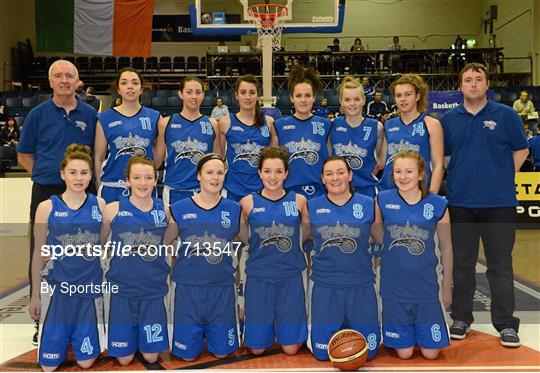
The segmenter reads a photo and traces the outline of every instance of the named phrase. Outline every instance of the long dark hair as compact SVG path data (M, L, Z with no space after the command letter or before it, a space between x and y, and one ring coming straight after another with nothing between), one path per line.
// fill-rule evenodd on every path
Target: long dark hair
M235 84L235 91L237 94L241 83L245 82L253 84L256 88L257 92L257 96L260 96L261 92L260 85L258 79L254 76L248 74L238 78ZM255 121L254 126L258 128L262 127L264 124L264 117L262 112L260 106L259 100L257 100L255 106Z

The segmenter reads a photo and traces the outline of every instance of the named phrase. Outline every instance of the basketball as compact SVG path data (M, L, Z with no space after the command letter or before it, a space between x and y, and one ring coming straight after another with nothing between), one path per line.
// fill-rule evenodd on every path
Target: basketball
M201 22L204 24L212 24L213 19L211 14L209 13L205 13L201 15Z
M333 366L341 370L350 371L355 371L366 363L368 355L368 346L365 337L360 333L351 329L344 329L335 333L330 339L328 346L328 354Z

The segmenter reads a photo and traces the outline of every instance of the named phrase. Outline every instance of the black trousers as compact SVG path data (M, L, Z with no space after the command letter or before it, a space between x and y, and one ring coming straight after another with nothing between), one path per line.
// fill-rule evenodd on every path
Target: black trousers
M475 268L479 250L479 240L482 239L487 265L487 278L489 283L491 295L491 316L492 322L497 331L507 328L513 328L517 331L519 327L519 319L513 316L515 308L515 302L512 261L512 252L515 240L515 234L517 214L515 207L492 208L466 208L449 206L451 225L453 256L453 298L451 310L451 316L453 320L459 320L470 324L474 321L473 314L473 299L476 287L475 274Z
M28 276L30 283L30 295L32 291L32 273L31 269L35 243L34 230L35 217L37 209L40 203L48 199L52 196L62 194L65 190L65 185L43 185L34 182L32 186L32 191L30 209L30 258L28 272ZM87 193L96 194L95 184L92 181L87 189Z

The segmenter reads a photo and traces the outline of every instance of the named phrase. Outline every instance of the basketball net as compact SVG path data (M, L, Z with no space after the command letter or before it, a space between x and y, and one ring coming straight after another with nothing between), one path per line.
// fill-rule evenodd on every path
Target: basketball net
M284 26L285 16L287 16L287 7L276 4L256 4L248 7L247 11L250 17L249 16L248 21L256 27L258 36L257 48L262 49L263 47L263 41L266 37L271 38L272 49L275 51L279 51L281 47L281 37Z

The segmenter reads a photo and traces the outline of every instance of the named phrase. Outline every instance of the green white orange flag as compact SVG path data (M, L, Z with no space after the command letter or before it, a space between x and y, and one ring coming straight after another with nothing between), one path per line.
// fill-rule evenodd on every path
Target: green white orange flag
M123 56L151 56L152 21L154 0L36 0L36 27L37 47L38 51L64 52L70 52L78 54Z

